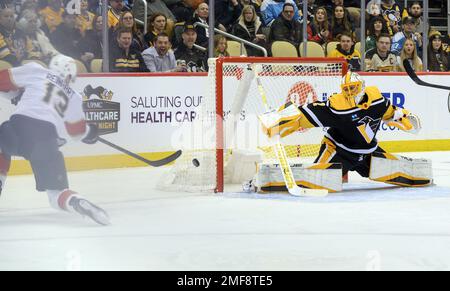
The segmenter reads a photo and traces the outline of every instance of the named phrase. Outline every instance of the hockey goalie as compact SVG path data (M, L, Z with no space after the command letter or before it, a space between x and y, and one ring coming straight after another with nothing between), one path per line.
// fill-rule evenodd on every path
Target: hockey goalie
M392 105L389 100L383 97L377 87L371 86L365 87L365 81L357 73L349 72L342 78L341 87L342 92L332 96L325 102L315 102L298 107L289 102L277 110L260 119L265 134L269 137L274 137L278 135L282 138L294 133L299 135L298 129L303 128L322 127L327 128L321 144L320 151L314 162L314 171L328 172L334 169L329 165L342 165L342 176L351 171L355 171L363 177L376 181L408 187L426 186L432 184L432 174L431 161L423 159L412 159L388 153L379 146L376 136L382 122L413 134L419 132L421 128L420 120L417 116L405 109ZM327 177L334 178L335 174L316 175L311 188L326 189L336 192L342 190L342 179L340 185L330 189L326 186ZM274 182L274 175L270 176L270 170L258 168L257 179L259 188L264 190L264 186Z

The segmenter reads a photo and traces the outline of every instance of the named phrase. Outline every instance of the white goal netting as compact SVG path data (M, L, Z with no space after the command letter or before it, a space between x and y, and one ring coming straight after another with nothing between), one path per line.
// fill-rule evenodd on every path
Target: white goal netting
M256 70L267 97L267 102L273 110L292 99L298 106L315 101L325 100L334 93L339 92L340 80L345 70L345 61L337 59L239 58L209 59L208 89L198 110L196 119L192 123L183 125L181 140L183 155L178 159L168 175L160 183L159 188L181 191L223 191L226 182L225 169L234 152L243 151L250 153L260 153L262 160L275 159L270 143L262 131L257 117L266 111L256 84L255 73ZM317 154L324 130L316 127L315 129L303 129L281 140L290 159L302 162L311 162Z

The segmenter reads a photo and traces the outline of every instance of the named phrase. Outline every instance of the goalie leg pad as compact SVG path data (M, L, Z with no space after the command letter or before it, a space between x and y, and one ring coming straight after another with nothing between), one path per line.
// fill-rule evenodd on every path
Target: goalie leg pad
M431 160L423 159L413 159L397 155L394 155L386 153L374 153L371 158L370 174L369 177L372 180L401 186L412 187L418 187L431 185L433 181L432 168L432 164Z
M225 176L224 174L225 183L229 183L233 184L240 183L250 180L255 175L256 169L257 164L262 161L262 153L243 150L233 150L232 154L231 154L225 167Z
M320 163L316 164L291 164L291 168L297 185L301 187L312 189L324 189L329 191L330 193L342 191L342 164ZM259 192L272 192L287 191L283 177L278 164L274 163L260 163L258 166L258 170L256 175L255 184Z

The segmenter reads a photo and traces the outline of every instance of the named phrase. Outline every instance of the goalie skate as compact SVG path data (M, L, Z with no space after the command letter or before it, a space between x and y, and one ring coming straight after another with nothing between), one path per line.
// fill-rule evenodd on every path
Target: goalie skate
M70 201L69 200L69 205L74 211L78 213L83 217L87 216L93 220L97 223L103 225L108 225L110 224L110 220L108 215L104 210L85 199L77 197L72 197Z

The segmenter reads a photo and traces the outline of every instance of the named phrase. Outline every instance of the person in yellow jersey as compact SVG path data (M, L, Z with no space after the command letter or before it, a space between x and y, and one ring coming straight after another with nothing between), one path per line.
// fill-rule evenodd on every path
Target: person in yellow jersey
M394 106L388 99L384 98L376 86L365 86L365 81L356 72L348 72L342 79L341 86L342 92L331 96L326 102L316 102L298 107L297 113L286 114L282 111L292 112L292 107L288 102L276 112L280 118L268 118L261 120L265 134L271 137L278 135L282 137L295 133L303 134L297 130L301 128L323 127L327 129L321 144L320 152L314 163L341 163L344 175L349 171L355 171L364 177L368 177L373 180L404 186L426 186L432 183L431 161L420 159L411 159L387 153L379 145L376 136L382 122L410 133L418 133L422 127L419 118L408 110ZM272 120L270 124L264 120Z
M56 29L62 22L63 20L62 18L64 11L61 0L49 0L48 2L48 6L43 9L39 11L39 15L43 18L45 24L44 31L51 33L53 33Z
M345 58L351 71L361 71L361 55L359 51L355 49L355 44L353 40L353 36L348 32L343 32L339 38L339 43L335 50L331 51L328 57L337 58Z

